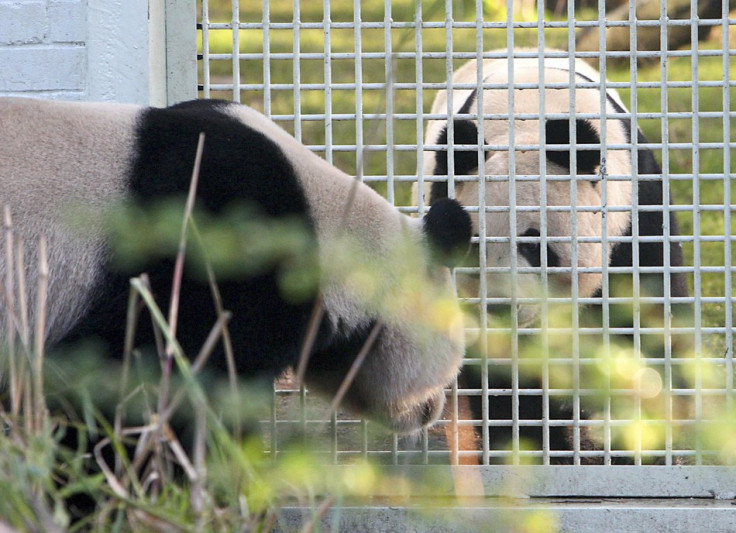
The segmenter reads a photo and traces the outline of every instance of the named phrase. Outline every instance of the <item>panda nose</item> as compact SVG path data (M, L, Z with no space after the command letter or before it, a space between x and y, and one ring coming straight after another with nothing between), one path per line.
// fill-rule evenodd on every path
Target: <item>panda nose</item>
M507 318L511 316L511 305L507 303L490 303L486 305L486 309L487 313L495 317L500 318Z
M421 421L422 427L428 426L436 420L438 419L444 407L445 401L444 393L440 391L437 395L430 397L422 407L421 416Z

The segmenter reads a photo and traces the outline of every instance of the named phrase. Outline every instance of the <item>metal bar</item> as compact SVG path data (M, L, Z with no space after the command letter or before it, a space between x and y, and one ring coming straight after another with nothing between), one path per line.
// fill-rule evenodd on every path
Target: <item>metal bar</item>
M271 68L270 45L271 40L270 33L270 7L269 0L262 0L262 35L263 57L263 78L264 82L263 97L264 113L267 117L271 115Z
M391 4L391 0L385 0L384 7L385 24L384 37L385 67L385 79L387 84L386 105L386 143L388 148L386 153L387 199L390 203L395 205L396 202L393 176L394 172L394 153L393 149L394 137L393 117L394 113L394 100L395 96L393 84L395 80L391 26L392 15Z
M546 129L544 120L539 120L539 139L540 148L539 152L540 214L540 239L541 285L543 294L549 294L548 249L548 234L547 219L548 215L546 150L542 150L541 146L546 146ZM546 422L543 428L542 441L543 461L545 465L550 465L550 428L549 424L550 414L550 372L549 359L550 355L549 314L549 305L545 298L541 306L540 326L543 333L542 347L544 359L542 367L542 387L544 392L542 400L542 417ZM538 51L538 71L540 91L539 100L539 117L546 116L545 51L545 37L542 17L539 17L537 33L539 42ZM544 0L538 0L537 5L538 14L544 12Z
M576 99L575 36L573 29L575 21L575 9L574 2L568 2L568 24L569 76L569 127L571 226L571 271L572 327L572 348L573 384L574 388L573 399L573 440L574 464L579 465L581 461L580 453L581 445L580 418L581 420L580 389L580 343L578 333L580 326L579 322L578 283L578 256L577 252L578 236L577 203L577 154L576 146L577 138L575 97Z
M415 88L416 134L417 145L416 150L416 162L417 174L416 178L417 196L417 212L419 216L423 216L425 211L425 193L424 158L424 122L418 117L422 117L424 113L424 89L423 85L424 75L423 52L422 19L423 15L422 6L422 2L416 2L414 15L415 29L414 27L415 50L414 50L416 61Z
M302 110L301 93L303 86L301 82L301 63L300 59L301 49L301 29L302 27L300 5L300 0L293 0L293 50L292 65L293 87L293 95L294 101L293 105L294 113L293 117L294 135L297 140L302 142Z
M634 349L638 360L641 360L641 337L639 333L641 326L641 307L639 302L641 298L639 249L636 244L639 240L639 199L638 188L639 180L638 153L641 148L638 141L638 134L639 130L637 118L638 106L638 95L636 89L632 88L630 97L632 118L631 127L631 153L630 158L632 169L632 212L631 223L633 244L632 248L633 290L634 300L633 305ZM635 87L637 76L637 65L638 57L637 46L636 3L629 3L630 43L629 47L630 53L630 79L633 87ZM642 419L641 399L637 397L635 401L636 419L635 430L635 464L641 465L641 433L638 429Z
M535 22L514 21L515 2L507 0L505 21L484 20L483 0L475 0L473 16L446 0L438 18L430 20L429 8L419 2L409 18L388 0L377 20L363 20L368 5L353 0L353 13L346 18L331 0L323 0L324 19L302 22L301 0L293 1L293 21L284 21L275 3L263 0L261 21L241 20L238 0L233 0L230 22L210 22L212 5L202 0L201 92L205 97L216 91L232 91L233 99L251 102L261 93L265 112L281 124L293 123L296 138L331 161L338 154L383 153L386 158L386 172L367 169L362 178L368 184L386 184L389 202L402 203L401 191L410 183L418 182L419 204L399 207L401 212L421 215L425 209L424 199L432 183L447 181L451 198L462 184L477 182L477 205L465 206L478 220L479 267L458 267L452 275L478 275L479 295L465 299L466 304L479 307L478 323L467 329L469 335L479 335L480 357L466 357L466 365L480 370L481 381L464 389L449 388L457 419L457 399L480 396L478 419L457 421L459 426L476 428L482 440L481 450L459 450L455 439L453 455L427 431L414 443L393 436L390 444L376 444L367 422L340 415L331 422L331 446L322 450L327 460L342 462L361 457L399 464L475 458L485 465L504 460L517 465L529 459L548 465L559 458L578 465L588 459L603 463L603 477L618 459L632 460L638 465L655 460L669 466L680 460L701 464L718 458L718 451L708 449L699 437L694 445L681 443L678 434L718 421L708 407L713 402L732 410L736 402L734 395L733 252L732 153L736 148L730 129L735 112L729 110L736 81L730 79L730 65L736 55L726 37L736 22L728 18L728 7L724 2L721 19L699 20L695 1L688 20L669 20L664 0L657 20L638 20L633 3L626 21L606 20L604 0L599 0L596 20L576 20L574 2L568 2L568 21L543 21L543 0L536 1L540 17ZM661 415L650 421L636 392L608 382L600 414L586 420L581 412L588 399L601 394L582 380L586 369L598 363L585 349L591 339L607 350L619 336L632 336L639 363L662 373L664 402ZM601 190L601 205L580 205L575 152L585 148L599 148L603 164L598 175L590 177ZM305 432L316 426L312 394L293 394L300 414L275 413L270 421L270 445L275 453L281 444L281 432L290 425ZM540 225L541 267L517 266L517 245L533 241L515 234L520 214L539 213ZM516 316L506 329L489 322L485 310L488 303L540 305L540 323L521 327ZM517 290L517 281L529 274L538 275L544 294L551 286L550 276L565 274L572 278L571 292L564 297L530 297ZM638 195L639 183L661 180L665 198L688 182L694 199L676 198L674 204L644 205ZM632 451L618 449L612 439L630 425L657 429L664 437L662 444L653 447L640 439ZM684 385L676 380L693 359L674 350L673 335L693 334L697 350L695 382ZM533 335L543 341L538 354L539 384L525 388L520 379L529 361L518 353ZM576 141L575 118L600 122L600 144L587 146ZM544 119L569 120L569 144L547 144ZM546 152L562 150L572 153L569 175L547 175ZM632 206L609 206L608 186L621 181L633 183ZM453 119L478 121L478 139L469 145L455 143ZM448 145L424 143L425 120L448 121ZM479 176L455 175L454 154L466 151L477 152ZM663 267L640 266L639 244L664 243ZM550 82L544 70L545 57L567 60L571 73L566 83ZM483 61L506 58L508 83L484 82ZM547 245L563 243L573 249L569 267L547 267ZM629 27L629 51L606 51L606 28ZM613 150L629 151L633 176L612 174L605 163ZM599 52L575 51L575 28L597 28ZM639 174L639 150L661 151L662 175ZM448 176L421 174L425 160L432 151L448 153ZM640 236L637 225L641 213L663 213L662 235ZM524 58L535 59L540 78L534 84L514 81L515 63ZM605 221L611 214L631 211L632 236L612 235ZM610 245L634 243L631 267L608 266ZM509 175L485 174L486 151L508 153ZM602 276L601 296L580 297L577 277L591 272ZM578 266L580 245L598 243L603 250L601 267ZM672 297L670 275L683 273L694 278L694 294L685 298ZM718 26L725 35L719 48L700 49L697 41L699 28ZM511 348L507 357L489 359L487 334L508 334ZM594 58L602 78L591 82L574 77L576 59ZM508 123L508 142L483 146L486 127L496 120ZM579 213L592 213L601 218L600 236L577 236ZM672 28L690 28L693 50L666 50ZM608 108L606 91L630 89L630 111L620 113ZM636 50L638 28L658 28L660 50ZM566 28L569 52L546 52L547 30ZM512 230L508 236L489 236L486 215L506 213ZM576 113L576 98L590 88L601 91L597 112ZM566 303L574 309L571 328L553 327L550 306ZM669 243L682 243L693 250L693 265L671 266ZM550 355L550 339L563 331L574 338L569 358ZM550 428L569 428L574 439L570 450L551 450ZM568 90L570 109L559 113L547 113L550 89ZM503 243L510 248L510 267L492 265L485 245ZM634 297L617 296L608 279L616 274L634 277ZM642 296L641 275L663 275L664 295ZM454 85L452 78L456 64L469 59L477 64L475 78ZM669 215L692 215L693 235L672 235ZM519 174L519 151L538 151L539 173ZM639 121L659 120L661 137L642 142L636 136ZM674 305L693 304L695 323L683 326L670 320ZM425 113L425 96L446 89L448 106L439 113ZM616 120L632 121L631 142L608 143ZM493 298L487 292L492 276L505 276L512 288L507 298ZM456 113L461 103L452 94L476 89L478 112ZM517 205L519 190L531 182L539 183L539 205ZM612 324L613 305L627 305L635 311L632 327ZM366 91L386 91L386 105L375 113L364 113ZM641 354L643 339L654 334L664 339L664 357ZM508 109L486 113L492 89L508 91ZM514 111L524 90L539 90L539 109ZM216 32L233 32L230 53L210 53ZM571 205L547 205L551 188L569 185ZM507 420L488 420L495 399L504 397L512 405ZM638 66L643 58L656 58L661 81L647 81ZM522 141L519 131L523 120L539 121L539 142ZM573 380L566 388L555 388L550 376L566 365L573 365ZM508 185L508 205L491 205L485 194L500 183ZM409 58L416 61L414 79L398 80L393 65ZM510 370L510 380L500 388L489 388L491 365ZM365 142L364 128L385 120L385 142ZM550 235L549 218L570 216L570 235ZM676 71L670 64L689 56L691 80L668 80ZM572 397L573 417L558 419L549 403ZM506 35L507 49L487 52L489 32L503 29ZM424 50L427 32L445 33L446 51ZM522 450L519 439L526 428L539 428L540 441L530 450ZM542 398L541 415L531 421L523 416L524 399ZM641 313L644 305L662 306L665 322L651 325ZM608 62L616 58L629 59L629 81L607 81L620 74ZM670 121L692 121L690 141L670 134ZM692 90L689 110L670 110L675 91ZM588 327L582 318L586 305L601 306L602 324ZM338 80L338 61L354 60L355 82ZM707 169L704 149L723 153L723 172ZM514 44L521 31L536 32L538 46L518 50ZM263 80L241 80L250 61L263 61ZM325 48L302 50L302 39L321 29ZM590 427L603 437L600 450L584 450L583 440ZM233 83L213 83L212 71L232 63ZM324 122L325 143L315 143L304 123ZM338 121L340 128L355 126L355 142L340 142L333 133ZM384 50L364 51L368 32L382 34ZM709 73L704 62L722 62L723 79L697 79ZM444 79L429 81L427 62L444 62ZM414 108L405 113L394 95L413 90ZM277 30L294 32L291 50L277 47ZM500 431L512 434L511 450L496 449L495 436ZM725 354L709 354L704 348L713 337L725 341ZM722 122L723 136L714 140L705 129L705 120ZM659 90L659 109L644 109L644 93ZM675 402L690 401L696 407L692 421L677 411ZM722 245L724 262L706 264L707 250ZM322 61L324 80L301 68L309 61ZM708 278L723 280L724 294L706 294ZM702 193L712 184L723 188L723 202ZM354 42L346 49L338 38L338 31L352 31ZM616 415L616 406L622 400L634 406L632 414ZM703 235L714 216L723 221L723 229ZM711 368L724 375L722 386L705 379ZM325 93L324 110L312 103L313 90ZM291 61L292 80L278 69L278 61ZM721 93L721 110L704 101L715 92ZM405 158L414 156L419 172L402 169ZM576 487L589 482L588 474L575 469ZM368 64L384 59L383 80ZM403 47L402 31L414 34L414 46ZM693 158L691 170L676 167L682 156ZM344 98L355 96L355 111L341 107ZM459 35L468 36L472 30L476 42L452 42ZM626 472L649 480L651 470ZM717 323L708 314L717 305L720 309ZM248 32L263 36L254 47ZM282 102L293 97L293 114ZM680 479L667 469L662 478ZM553 474L556 484L567 483Z
M599 0L598 4L599 40L599 48L600 52L599 65L601 80L599 108L601 116L600 120L601 130L600 145L601 163L600 172L601 182L601 223L602 275L601 293L602 303L603 353L607 354L611 351L610 322L610 310L609 273L608 269L609 257L609 246L607 220L608 209L607 150L607 124L608 112L607 89L607 77L605 12L606 6L604 0ZM610 369L608 367L605 378L605 392L603 445L604 451L604 464L610 465L612 440L611 426L612 410L612 399L610 394L611 384Z
M694 271L695 357L697 361L695 375L695 418L700 421L703 417L703 409L702 396L699 391L702 387L702 367L699 360L703 356L702 334L700 330L702 323L702 309L700 299L702 292L701 274L700 270L701 256L700 236L701 232L701 210L694 206L693 215L693 263ZM692 141L693 205L697 207L700 203L700 185L698 177L700 171L699 122L694 116L692 123ZM700 432L696 432L695 438L696 458L696 464L702 464L702 438ZM694 84L692 92L692 110L697 113L700 108L698 85ZM691 24L691 46L694 52L698 50L698 29L697 24ZM691 72L692 80L699 80L699 72L697 54L694 53L691 60ZM698 20L697 12L698 4L697 0L691 0L690 9L690 16L692 23Z
M545 466L407 466L403 465L397 468L387 467L385 473L416 480L425 479L433 481L426 485L417 484L414 496L425 494L453 494L453 472L463 476L478 476L482 481L485 496L530 497L535 498L558 497L623 498L703 498L715 504L721 497L731 509L736 471L730 467L708 466L586 466L565 465ZM375 496L395 496L405 494L406 485L401 483L382 484ZM673 501L664 505L674 505Z
M325 95L324 99L325 113L324 119L325 139L325 152L324 156L327 161L333 163L333 137L332 114L332 63L331 22L331 4L330 0L323 0L323 23L322 28L324 36L324 57L323 61L324 77L324 89Z
M516 156L514 103L515 99L514 78L514 56L513 52L515 39L513 28L514 0L507 0L506 6L507 10L507 79L509 83L507 111L509 116L508 181L509 185L508 194L510 241L510 282L511 310L517 309L518 283L517 260L518 262L516 207L517 203L516 180ZM519 400L519 360L518 313L511 312L511 386L513 391L511 404L512 430L512 464L520 465Z
M732 533L736 510L726 502L676 501L666 508L661 502L638 499L600 502L560 500L522 500L506 499L498 501L491 500L454 506L444 505L427 509L427 501L407 499L407 506L396 506L388 502L366 502L329 510L316 521L322 530L364 531L367 524L381 524L381 530L389 533L420 530L429 532L454 531L484 531L489 527L502 531L513 531L522 523L536 523L542 516L545 524L554 524L554 530L563 533L573 533L621 530L636 531L645 523L654 531L699 531L704 523L708 524L708 531L714 533ZM298 531L307 520L314 516L314 508L283 507L280 516L280 525L287 531Z
M360 0L354 0L353 8L354 12L354 22L356 26L354 30L354 35L355 43L354 47L355 59L355 99L356 105L355 126L356 140L355 145L356 161L364 162L361 156L364 150L364 122L363 99L363 57L362 36L360 27L361 15L361 4ZM364 180L364 169L358 169L357 174ZM421 109L417 107L417 114L420 114Z
M210 69L211 69L210 56L210 45L209 41L210 31L209 8L209 0L201 0L201 25L202 47L202 74L203 96L205 98L210 98L211 94L211 90L210 86L211 82Z
M232 16L230 28L232 32L232 97L234 102L241 102L240 87L240 27L240 15L239 0L232 0Z
M722 105L723 121L723 140L724 146L730 146L731 134L731 116L727 111L731 109L730 87L728 82L731 78L730 59L730 30L728 18L729 2L722 1L722 41L723 97ZM723 190L724 208L723 212L724 228L724 267L733 267L733 259L731 239L726 239L725 235L734 235L736 229L733 225L732 209L729 205L732 192L732 181L736 176L731 170L731 150L723 150ZM734 302L731 298L724 302L726 331L725 336L726 353L724 355L726 362L726 379L725 386L727 391L726 402L726 411L730 413L734 412L734 347L736 340L734 336ZM734 295L733 276L727 272L731 268L724 268L724 295ZM734 464L736 458L730 457L728 464Z
M481 361L480 371L481 385L481 415L484 422L481 429L482 445L482 464L487 465L490 461L490 427L488 421L490 417L488 337L488 316L486 312L487 305L488 285L487 275L480 275L479 280L479 324L481 333L479 337L479 346ZM477 96L478 146L485 146L485 96L483 86L484 73L483 62L483 33L482 29L483 9L483 0L477 0L475 13L476 31L476 47L475 51L476 71L475 87ZM478 259L480 269L485 269L487 265L487 249L485 245L487 232L486 217L481 215L485 213L486 201L486 178L485 153L478 149L478 194L477 201L479 213L478 224L479 255Z
M663 208L664 261L664 339L665 359L663 391L665 395L665 419L670 421L674 418L672 392L673 385L671 328L672 324L672 311L670 297L671 290L670 269L671 265L670 248L667 244L671 237L670 226L670 214L668 198L670 197L670 184L669 177L670 171L669 144L669 122L661 119L662 157L662 164L663 196L665 200ZM662 80L668 80L668 63L666 59L666 53L668 46L668 24L667 5L663 0L660 4L660 49L663 53L660 62L660 75ZM665 448L666 452L665 461L667 465L672 465L673 431L672 423L668 423L665 428ZM660 112L665 116L669 107L669 90L664 86L660 93Z

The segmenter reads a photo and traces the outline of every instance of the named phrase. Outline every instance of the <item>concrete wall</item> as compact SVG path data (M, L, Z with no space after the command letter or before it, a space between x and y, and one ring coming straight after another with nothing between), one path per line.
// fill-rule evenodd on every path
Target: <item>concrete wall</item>
M194 0L0 0L0 95L17 95L80 100L100 100L162 105L186 98L196 97L196 36L194 28ZM174 72L174 81L168 77L167 62L175 62L180 66ZM166 22L176 17L178 24L176 31L166 32ZM171 84L180 89L172 95Z

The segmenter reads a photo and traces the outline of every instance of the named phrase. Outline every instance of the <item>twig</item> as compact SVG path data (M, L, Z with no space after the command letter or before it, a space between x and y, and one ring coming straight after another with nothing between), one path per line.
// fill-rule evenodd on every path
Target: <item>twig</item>
M189 368L186 359L183 354L183 351L175 337L173 336L164 316L157 304L150 290L144 284L140 278L131 278L130 283L139 293L150 313L155 325L159 328L165 339L172 344L172 354L182 370ZM195 387L191 392L198 396L202 394L200 387ZM191 378L191 372L187 370L182 373L185 378ZM197 385L194 382L190 382L191 385Z
M304 379L308 363L315 340L324 315L324 308L322 298L318 297L313 308L307 328L306 336L301 350L295 378L297 385L301 387L304 383Z
M318 521L322 520L334 502L334 498L332 496L328 496L318 507L314 516L304 525L300 531L300 533L311 533L314 529L317 522Z
M198 375L201 371L212 352L216 343L225 329L227 321L231 318L231 313L225 311L219 318L213 327L206 341L192 365L190 369L192 376ZM168 421L183 399L184 393L184 389L179 389L172 400L167 406L164 412L160 413L161 422L163 423Z
M195 413L195 434L193 455L194 469L194 477L192 478L191 493L191 503L196 519L196 529L202 531L202 514L205 497L205 493L204 480L206 476L205 460L206 440L206 427L207 417L206 406L202 403L198 402L194 405Z
M16 264L18 298L17 299L19 306L20 339L26 354L30 352L29 345L29 324L26 285L24 253L25 254L22 238L16 238L16 252L15 256ZM18 357L16 368L16 381L17 385L16 390L17 397L12 400L15 408L14 413L17 414L24 410L31 410L31 399L29 396L30 387L26 382L26 357ZM31 423L32 417L30 411L25 418L25 429L29 435L32 429Z
M184 449L176 436L169 426L165 423L164 428L164 437L166 442L191 482L195 481L197 478L197 472L188 457Z
M16 358L15 342L16 338L16 327L13 321L16 319L14 281L14 265L13 252L14 244L12 218L9 206L4 206L4 218L3 222L5 235L5 249L6 263L5 292L4 296L6 300L6 332L9 357L9 371L11 410L12 415L17 415L19 410L18 400Z
M24 247L22 238L17 237L16 264L16 268L18 284L18 296L20 329L20 335L21 341L26 351L29 351L29 324L28 311L26 297L26 286L24 256Z
M218 319L228 312L224 309L222 298L210 260L201 234L194 220L190 219L191 230L203 256L208 280ZM233 396L238 398L238 379L234 353L232 342L227 325L225 323L221 335L226 362L229 382ZM235 432L237 436L241 436L241 431L239 411L239 406L236 406L237 411Z
M205 135L202 131L199 135L194 164L182 224L175 263L168 323L172 333L172 336L176 337L177 330L178 312L184 261L186 249L188 221L191 217L194 206L199 177L205 138ZM166 354L170 357L172 349L171 345L167 344Z
M186 250L188 221L191 217L195 201L204 145L205 135L202 131L199 136L190 184L175 262L169 311L168 322L171 333L171 337L176 338L178 317L178 311L185 254ZM159 414L164 409L168 396L174 345L167 341L165 356L165 368L162 377L162 386L159 398Z
M35 316L35 337L33 378L34 382L34 417L36 430L41 432L45 418L45 405L43 391L43 366L45 338L49 270L47 258L47 245L45 237L41 236L39 240L39 275Z
M128 492L112 471L102 455L101 451L104 447L114 443L110 437L105 437L96 444L93 449L93 453L96 461L103 473L114 493L119 497L127 500L130 498ZM124 429L121 433L121 437L125 437L133 435L149 435L157 430L157 423L153 422L147 425ZM138 494L143 494L143 489L135 475L130 477L134 489Z
M327 418L331 417L332 414L336 412L339 406L363 363L366 357L370 351L382 328L383 324L378 320L371 331L352 364L348 372L343 380L330 405Z
M138 307L139 297L136 291L131 288L130 290L127 309L125 337L124 341L122 369L119 391L118 395L119 399L116 408L113 431L116 438L121 438L123 409L131 363L131 355L134 348L138 311ZM118 473L122 465L118 457L116 457L115 471Z

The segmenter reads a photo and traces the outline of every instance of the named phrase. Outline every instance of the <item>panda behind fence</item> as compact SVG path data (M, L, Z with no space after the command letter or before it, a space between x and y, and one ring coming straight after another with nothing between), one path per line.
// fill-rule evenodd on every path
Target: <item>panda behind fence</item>
M482 257L488 270L483 281L477 274L458 276L459 291L465 298L478 299L484 289L489 323L505 325L507 333L512 323L521 330L537 327L545 307L548 323L561 308L544 299L558 297L570 299L572 293L586 304L578 312L581 327L629 328L626 334L613 335L615 341L631 342L634 274L615 272L618 267L644 267L683 266L681 244L667 238L678 235L678 224L672 211L664 218L669 199L663 190L662 172L650 149L631 145L647 143L640 131L633 132L631 116L616 90L607 87L602 95L600 74L585 63L548 50L541 69L537 49L513 58L513 91L505 49L484 60L480 76L476 59L467 63L453 74L451 97L445 89L436 95L431 114L451 114L453 121L432 119L427 127L423 175L432 182L424 187L423 203L429 205L448 197L451 179L454 197L472 212L474 235L487 237L483 251L477 246L472 254L477 268ZM538 394L519 393L519 436L537 450L531 461L538 461L546 439L552 464L572 462L575 449L583 462L600 460L600 452L585 454L599 446L584 427L576 436L570 425L575 416L571 397L549 395L550 432L543 435L544 408L539 367L525 373L522 358L518 388L537 389ZM510 422L513 418L511 394L490 393L485 407L481 396L470 396L470 418L479 421L487 408L489 427L476 426L476 438L488 437L491 463L502 461L512 437ZM661 326L664 320L666 289L670 298L688 297L686 274L656 268L639 275L639 295L660 298L655 304L641 304L642 325ZM498 354L488 342L488 389L513 389L508 343L502 342ZM482 389L481 368L467 364L459 378L460 388ZM641 351L655 357L662 356L665 339L660 335L641 335ZM690 305L682 300L670 302L669 309L675 319L688 324ZM629 297L631 304L606 304L603 275L607 274L607 296ZM684 350L689 342L684 334L672 336L673 350ZM533 335L519 334L519 351L533 343ZM484 191L480 190L478 163L483 163ZM591 356L591 345L582 345L581 356ZM470 357L481 357L477 345L469 348ZM573 258L580 271L572 283ZM571 358L571 348L557 356ZM584 403L577 416L586 418ZM605 115L605 135L601 126L601 114ZM486 216L480 219L481 205L486 207ZM578 232L572 240L573 222ZM605 305L610 316L601 316ZM479 134L479 115L484 127ZM574 313L568 303L565 313Z

